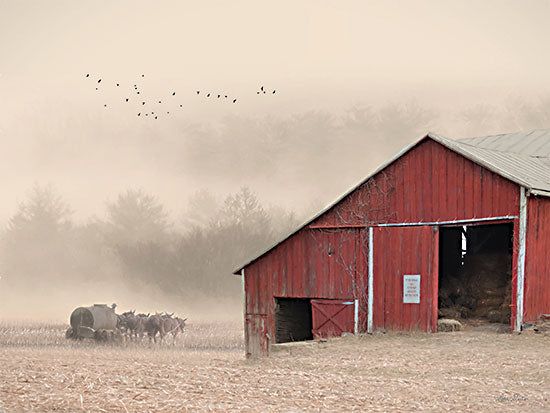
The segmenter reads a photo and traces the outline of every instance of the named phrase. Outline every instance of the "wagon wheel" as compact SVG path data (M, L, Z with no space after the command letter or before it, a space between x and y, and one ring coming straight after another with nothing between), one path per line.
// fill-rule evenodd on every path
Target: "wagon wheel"
M74 339L74 331L72 327L69 327L66 331L65 335L66 339Z

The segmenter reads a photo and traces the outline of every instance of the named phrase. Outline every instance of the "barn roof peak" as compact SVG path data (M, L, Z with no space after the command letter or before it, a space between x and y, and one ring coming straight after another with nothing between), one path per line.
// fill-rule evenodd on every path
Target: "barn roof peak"
M430 132L405 147L361 181L285 237L254 258L238 268L232 273L239 274L241 270L259 258L314 221L336 205L363 184L424 141L430 139L499 175L526 188L532 194L550 197L550 130L536 130L529 132L521 132L455 140L444 137L436 133Z

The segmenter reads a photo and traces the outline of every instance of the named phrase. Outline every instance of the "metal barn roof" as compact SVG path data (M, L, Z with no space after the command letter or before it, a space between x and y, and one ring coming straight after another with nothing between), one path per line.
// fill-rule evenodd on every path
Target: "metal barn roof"
M502 176L525 187L536 195L550 196L550 130L521 133L473 138L454 141L432 133L427 135L452 150Z
M535 130L530 132L521 132L463 139L456 141L458 142L472 145L480 148L520 154L547 158L550 157L550 130Z
M453 151L499 175L526 188L535 195L550 196L550 130L537 130L533 132L504 134L457 140L452 140L434 133L429 133L401 150L393 157L384 163L372 173L318 213L285 237L237 269L232 273L237 274L244 268L277 246L325 213L372 177L387 167L426 139L432 139Z

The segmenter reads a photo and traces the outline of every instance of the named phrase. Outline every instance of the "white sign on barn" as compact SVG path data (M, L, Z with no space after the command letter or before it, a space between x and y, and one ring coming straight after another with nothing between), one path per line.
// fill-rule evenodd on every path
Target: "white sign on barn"
M411 303L420 304L420 283L421 277L418 273L418 275L404 275L403 284L403 303Z

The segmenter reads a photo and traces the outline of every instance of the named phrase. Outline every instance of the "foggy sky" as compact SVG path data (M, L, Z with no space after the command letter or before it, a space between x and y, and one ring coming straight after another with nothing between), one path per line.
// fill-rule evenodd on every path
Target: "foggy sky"
M482 102L495 103L511 95L533 100L549 93L550 56L548 52L550 2L546 1L393 1L295 1L272 2L250 1L99 1L93 2L0 0L0 185L3 191L0 220L6 220L34 183L53 183L81 217L104 213L104 202L127 188L139 186L157 195L176 214L189 194L203 187L226 192L246 183L191 177L155 157L156 136L171 136L176 140L183 125L195 122L215 123L227 116L284 116L318 109L336 114L355 105L381 105L389 101L412 100L446 111ZM185 109L175 117L154 124L136 119L135 112L119 102L120 92L113 87L113 81L133 83L144 73L143 86L150 96L160 96L168 90L175 90ZM297 207L310 199L299 199L300 188L284 187L271 188L266 181L264 190L256 188L264 198ZM225 91L239 100L237 105L220 105L195 98L195 90ZM99 95L84 77L86 73L101 77L107 86ZM256 91L262 84L279 92L268 99L259 100ZM453 125L441 125L441 129L453 138ZM395 148L378 148L391 154ZM350 183L342 182L342 193ZM365 165L367 171L378 165ZM109 111L102 106L109 101Z

